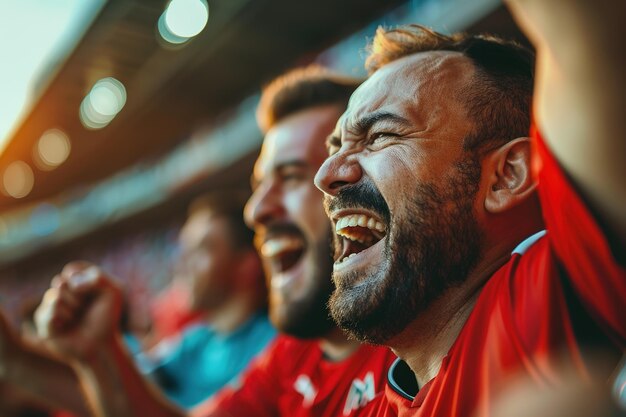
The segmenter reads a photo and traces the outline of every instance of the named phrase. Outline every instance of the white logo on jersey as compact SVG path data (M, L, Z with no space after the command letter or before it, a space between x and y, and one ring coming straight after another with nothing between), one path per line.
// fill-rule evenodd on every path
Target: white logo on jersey
M375 386L373 372L368 372L363 380L356 378L353 381L347 397L343 412L343 416L348 416L352 411L364 406L375 397Z
M294 384L295 390L303 396L303 406L310 406L313 402L317 394L317 390L310 379L307 375L300 375L296 380Z

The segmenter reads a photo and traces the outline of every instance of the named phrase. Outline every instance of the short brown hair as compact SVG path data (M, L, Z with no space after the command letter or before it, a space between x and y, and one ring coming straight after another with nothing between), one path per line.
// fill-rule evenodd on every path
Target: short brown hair
M336 104L346 107L350 96L363 80L340 75L326 68L316 65L296 69L288 72L274 80L264 88L257 111L257 120L261 130L265 133L281 120L290 115L299 111L318 106L332 104Z
M498 146L515 138L528 135L530 128L530 113L534 72L534 53L518 43L487 35L472 35L461 33L445 35L420 25L408 25L392 29L386 29L379 27L369 49L370 54L366 61L366 69L371 74L383 66L400 58L420 52L437 51L452 51L462 53L472 61L477 70L477 82L463 91L463 98L467 105L468 115L475 120L475 130L465 139L464 146L468 151Z

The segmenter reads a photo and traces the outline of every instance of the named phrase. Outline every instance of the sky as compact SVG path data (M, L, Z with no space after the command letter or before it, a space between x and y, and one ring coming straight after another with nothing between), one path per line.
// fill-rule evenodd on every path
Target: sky
M12 132L19 124L20 119L25 116L37 93L35 87L41 76L49 71L50 67L71 52L82 34L106 0L0 0L0 152L2 152Z

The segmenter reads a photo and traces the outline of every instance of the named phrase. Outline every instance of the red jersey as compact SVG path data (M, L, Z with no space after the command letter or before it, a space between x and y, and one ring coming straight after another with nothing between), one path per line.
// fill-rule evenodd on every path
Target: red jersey
M295 417L352 416L356 410L363 406L383 390L388 369L395 359L395 355L387 348L363 345L348 358L342 361L334 362L327 360L319 346L319 340L301 340L281 335L263 354L258 357L236 386L225 388L210 400L193 410L192 415L196 417L210 416Z
M539 181L539 191L547 234L535 236L532 243L520 254L515 252L509 261L492 276L482 291L473 310L454 344L443 361L437 376L418 390L413 373L404 362L398 361L392 366L386 391L358 415L385 417L398 416L418 416L441 417L476 415L482 417L489 415L491 402L508 378L514 375L526 375L541 387L558 381L560 366L564 360L576 369L584 378L587 374L585 363L586 349L599 347L619 354L626 344L626 272L613 257L605 236L538 134L534 132L534 168Z
M156 300L152 304L151 310L153 326L152 332L155 344L161 340L175 337L179 335L186 327L203 319L204 313L190 310L187 292L175 284L170 286L164 291L158 295Z

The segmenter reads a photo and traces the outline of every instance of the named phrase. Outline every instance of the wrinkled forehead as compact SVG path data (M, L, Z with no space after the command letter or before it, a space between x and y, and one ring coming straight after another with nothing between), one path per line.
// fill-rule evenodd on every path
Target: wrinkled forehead
M382 67L366 80L354 93L351 98L347 109L339 123L348 126L354 121L376 111L384 111L410 118L408 113L418 113L427 109L435 102L439 103L452 99L457 100L462 89L473 81L475 68L471 61L461 53L449 51L430 51L410 55L392 62Z

